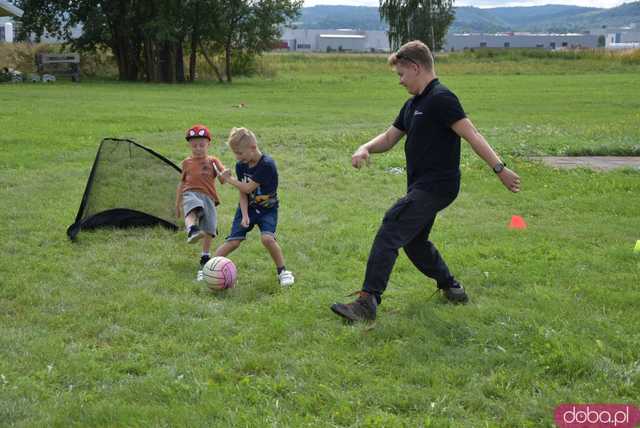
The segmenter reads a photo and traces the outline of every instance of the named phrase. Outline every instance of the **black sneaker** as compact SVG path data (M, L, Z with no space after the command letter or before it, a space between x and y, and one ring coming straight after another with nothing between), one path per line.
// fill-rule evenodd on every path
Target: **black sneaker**
M469 299L462 285L454 280L452 285L438 285L438 289L442 290L443 293L448 301L452 303L467 303Z
M374 295L364 291L357 291L349 296L358 294L358 298L353 302L348 304L336 303L331 306L331 310L338 315L351 322L360 321L374 321L376 317L377 303L376 297Z
M202 255L200 259L200 268L202 269L204 266L211 258L209 255Z
M204 234L199 228L198 226L194 225L189 228L187 235L187 242L190 243L194 243L198 241L202 238L203 238Z

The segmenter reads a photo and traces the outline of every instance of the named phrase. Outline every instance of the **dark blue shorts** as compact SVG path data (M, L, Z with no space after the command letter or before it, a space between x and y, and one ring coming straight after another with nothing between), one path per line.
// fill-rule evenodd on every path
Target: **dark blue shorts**
M252 230L256 224L260 230L262 235L270 235L275 237L278 217L278 208L273 208L266 210L257 210L250 207L248 210L250 221L248 229L241 226L242 215L239 207L238 207L235 214L231 229L230 235L226 237L225 241L240 240L245 240L248 232Z

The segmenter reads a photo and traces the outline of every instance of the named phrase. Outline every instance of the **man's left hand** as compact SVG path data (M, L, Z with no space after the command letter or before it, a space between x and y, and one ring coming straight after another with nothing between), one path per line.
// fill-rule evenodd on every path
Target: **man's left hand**
M513 171L505 167L498 175L504 186L509 190L515 193L520 192L520 177Z

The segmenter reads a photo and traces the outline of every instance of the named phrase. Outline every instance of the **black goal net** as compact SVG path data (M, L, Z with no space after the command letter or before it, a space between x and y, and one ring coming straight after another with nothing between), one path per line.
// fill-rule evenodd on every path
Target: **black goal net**
M180 168L166 158L152 150L130 140L116 139L104 139L101 143L90 174L75 221L67 230L67 234L72 241L80 231L102 227L116 227L120 228L161 225L174 230L179 229L175 222L175 204L176 190L180 180L181 172Z

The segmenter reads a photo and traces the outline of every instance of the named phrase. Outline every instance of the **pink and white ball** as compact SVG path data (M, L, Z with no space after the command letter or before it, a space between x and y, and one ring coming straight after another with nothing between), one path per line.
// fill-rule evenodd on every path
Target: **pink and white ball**
M218 256L210 259L204 266L202 270L205 282L208 284L210 289L215 290L223 290L233 288L235 287L237 276L237 272L236 267L232 261L225 257Z

